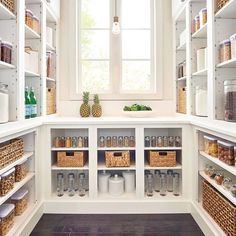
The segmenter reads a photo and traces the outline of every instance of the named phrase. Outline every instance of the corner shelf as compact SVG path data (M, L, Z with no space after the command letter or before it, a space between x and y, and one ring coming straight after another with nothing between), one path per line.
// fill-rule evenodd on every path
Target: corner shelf
M236 198L231 195L231 193L223 188L222 185L219 185L215 183L215 181L205 174L204 171L199 171L200 176L206 180L208 182L214 187L222 194L231 202L235 205L236 205Z
M182 165L180 163L176 163L176 166L174 167L150 167L148 163L146 161L145 164L145 168L144 166L145 170L181 170L182 169Z
M16 19L16 17L14 13L13 13L6 7L1 3L0 4L0 20L7 20Z
M234 166L230 166L219 160L218 158L214 157L211 156L202 151L200 151L200 155L203 157L204 157L210 161L221 167L227 171L234 175L236 175L236 167Z
M0 69L12 69L16 68L14 65L1 61L0 62Z
M192 74L192 76L207 76L208 72L208 69L204 69L199 71L198 71Z
M26 39L40 39L40 35L28 26L26 24L25 27L25 35Z
M234 58L232 59L221 63L216 66L218 68L236 68L236 58Z
M202 26L199 30L192 34L192 38L207 38L207 22L206 24Z
M235 19L236 17L236 0L230 0L229 2L225 4L225 6L220 9L215 15L216 18L224 18Z

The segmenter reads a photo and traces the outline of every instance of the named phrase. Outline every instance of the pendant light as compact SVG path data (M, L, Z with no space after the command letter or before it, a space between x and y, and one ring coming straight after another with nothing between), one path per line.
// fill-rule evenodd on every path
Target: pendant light
M117 0L115 0L115 15L113 19L112 33L116 35L120 34L120 30L119 17L117 15Z

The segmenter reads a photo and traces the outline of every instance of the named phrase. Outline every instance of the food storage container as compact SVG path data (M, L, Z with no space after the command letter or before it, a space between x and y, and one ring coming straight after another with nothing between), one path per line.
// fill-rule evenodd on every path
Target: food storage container
M151 139L151 147L156 147L157 145L157 141L156 143L157 139L156 141L156 136L152 136Z
M39 18L34 15L33 18L32 26L33 30L39 34L40 32L40 23Z
M31 28L33 28L33 12L31 10L27 9L25 11L25 24Z
M1 46L1 61L11 64L12 62L12 53L13 45L10 43L6 41L2 41Z
M231 193L233 197L236 197L236 184L232 185L230 189L230 193Z
M130 170L122 172L122 174L124 178L125 188L125 192L130 193L136 192L135 191L135 172L133 171L128 171Z
M211 136L209 136L205 135L204 138L204 152L209 155L215 157L217 157L218 152L217 139Z
M157 147L163 147L164 146L163 141L163 137L162 136L158 136L157 139Z
M46 42L49 46L53 46L53 29L52 28L47 26L46 29Z
M11 190L14 188L15 178L15 168L13 168L1 175L0 186L0 196L4 196L5 195Z
M222 141L218 141L218 156L219 160L220 160L227 164L232 166L235 165L234 152L234 145L230 143Z
M207 98L207 89L206 89L202 87L202 88L198 86L196 87L195 104L195 111L197 116L201 116L206 117L207 115L207 110L208 106L207 103L208 99Z
M234 58L235 60L236 56L236 34L234 34L230 37L231 47L231 58L233 59Z
M175 147L181 147L181 137L180 136L176 136L175 139Z
M228 177L225 177L222 183L223 188L227 190L231 190L230 189L232 185L232 179Z
M111 147L112 145L112 141L111 136L107 136L106 139L106 147Z
M64 181L65 183L64 178L64 174L62 173L58 173L57 176L57 196L60 197L64 195L64 190L65 188Z
M71 148L72 146L72 141L71 137L66 137L65 144L66 149L67 148Z
M146 175L146 179L147 177L146 182L147 186L146 187L146 193L147 197L152 197L153 195L154 190L153 175L154 174L150 173Z
M168 136L164 136L163 139L163 147L168 147Z
M220 61L221 63L225 61L227 61L231 59L231 43L229 39L227 39L225 40L220 43Z
M36 73L37 75L39 72L39 54L37 50L34 50L30 47L25 47L25 70Z
M173 195L175 196L179 196L180 194L180 174L178 173L174 173L173 176Z
M27 163L27 159L25 160L23 160L16 165L15 168L15 181L18 182L22 181L26 176L28 171Z
M77 141L78 147L78 148L82 148L83 146L83 137L81 136L79 137L78 138L78 143Z
M47 67L47 77L50 78L54 78L55 80L56 74L56 69L55 71L56 65L56 54L52 51L47 51L46 55Z
M169 136L168 139L168 147L174 147L174 136Z
M135 147L135 136L130 136L129 139L129 147Z
M73 173L69 173L68 178L68 195L71 197L75 195L75 175Z
M194 32L198 31L200 28L200 17L198 14L196 17L195 15L194 22Z
M22 189L20 190L11 197L11 203L15 205L15 216L19 216L20 215L26 210L28 203L28 190L26 189Z
M2 204L0 207L0 236L5 236L9 232L12 227L14 223L14 212L15 208L14 204Z
M145 141L144 139L145 145L145 147L150 147L151 146L150 137L151 136L145 136Z
M117 175L119 174L115 174L115 175L109 178L109 193L113 196L119 196L123 194L124 192L124 178L119 176Z
M112 139L112 147L117 147L118 143L117 136L113 136Z
M101 136L99 137L98 146L102 148L103 147L105 147L105 137L103 136Z
M223 183L224 177L223 173L219 172L215 174L217 175L214 177L214 179L217 185L221 185Z
M200 28L202 28L207 22L207 8L202 8L204 9L201 9L199 13L200 21Z
M203 70L207 68L207 49L208 48L204 47L197 50L197 71L199 71Z
M130 137L126 136L124 138L124 147L129 147L129 138Z
M154 188L155 192L160 192L161 184L161 178L160 174L161 176L161 171L159 170L155 170L154 175L155 173L154 178Z
M78 184L78 192L80 197L84 197L86 195L85 191L86 193L86 180L85 175L84 173L80 173L79 175Z
M83 147L88 147L89 145L88 137L86 135L83 139Z
M224 82L224 101L225 111L224 118L226 121L235 122L236 122L236 80L227 80L225 81Z
M166 196L167 188L167 178L165 173L161 173L161 184L160 195L162 196Z
M98 189L100 193L108 193L108 181L110 177L110 173L109 173L104 170L98 174Z
M167 191L169 192L173 192L173 170L167 170Z
M0 115L0 124L3 123L7 123L9 120L9 98L8 85L1 83L0 84L0 106L1 110Z

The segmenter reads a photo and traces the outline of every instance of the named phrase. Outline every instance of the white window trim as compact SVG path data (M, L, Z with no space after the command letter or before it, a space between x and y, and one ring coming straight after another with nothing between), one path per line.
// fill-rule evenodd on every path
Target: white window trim
M157 42L151 45L154 45L154 54L153 52L155 66L152 64L155 78L156 93L151 92L147 94L147 91L134 92L126 91L128 92L123 91L119 94L121 87L121 80L117 79L113 79L111 86L112 92L104 94L100 94L100 99L104 101L123 101L158 100L163 100L163 59L164 61L163 52L163 7L162 0L154 0L154 11L152 11L154 15L154 20L153 35L152 39ZM78 41L79 37L78 27L79 21L78 22L79 3L78 5L79 0L70 0L70 5L68 6L71 10L70 20L71 24L69 25L70 29L69 28L70 35L68 35L68 63L69 90L70 100L82 100L82 94L77 94L76 87L79 80L77 79L79 75L79 59L80 61L78 50L79 45ZM111 70L109 75L116 74L120 78L122 76L112 72L113 66L110 66ZM157 37L158 34L161 37ZM110 81L112 79L110 75L110 77Z

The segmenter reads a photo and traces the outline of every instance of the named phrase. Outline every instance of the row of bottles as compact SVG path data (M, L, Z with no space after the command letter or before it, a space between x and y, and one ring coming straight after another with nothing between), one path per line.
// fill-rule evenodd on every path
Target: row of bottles
M75 195L78 190L78 194L80 197L84 197L86 195L86 191L88 191L88 175L87 177L85 173L79 173L77 179L76 176L74 173L69 173L67 176L66 173L58 173L57 176L57 195L58 197L62 197L66 191L70 197L75 196Z
M32 87L31 86L30 91L28 87L26 87L25 90L25 119L33 118L37 117L37 100L35 94L34 88Z
M154 195L154 191L158 193L162 196L166 196L168 192L173 193L174 196L179 196L180 194L180 177L179 173L174 173L173 170L167 170L167 173L164 173L159 170L155 170L154 174L147 170L145 172L145 188L146 196L151 197Z

